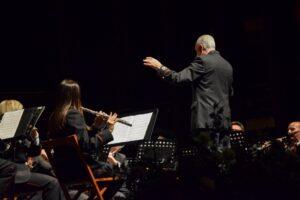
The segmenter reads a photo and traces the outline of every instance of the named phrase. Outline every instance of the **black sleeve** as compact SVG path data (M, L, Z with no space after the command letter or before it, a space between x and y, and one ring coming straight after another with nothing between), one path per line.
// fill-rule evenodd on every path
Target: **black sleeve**
M89 147L89 137L87 131L87 127L83 116L78 110L72 109L68 111L66 118L66 124L68 133L65 134L69 135L76 134L78 138L80 146L81 146L84 151L88 151Z
M86 128L86 124L83 115L78 111L74 109L70 110L69 110L66 117L66 124L70 129L70 131L75 131L67 134L71 135L76 133L77 135L81 135L85 133L87 131Z
M36 145L31 143L30 147L29 147L27 152L28 154L28 156L33 157L40 155L42 147L41 149L41 145Z
M1 140L3 139L0 139L0 153L5 153L3 152L7 151L8 148L6 143Z
M202 61L200 57L197 57L189 66L182 70L183 71L177 72L173 71L166 67L162 67L162 68L158 70L159 75L165 79L166 80L176 84L183 83L190 83L201 77L205 72L205 69L202 63Z
M113 140L113 136L111 132L110 132L108 128L107 128L103 129L104 130L98 132L97 135L101 141L103 145L108 143L109 142Z
M87 126L84 119L83 115L78 111L73 109L68 112L67 117L67 123L70 128L74 130L74 131L77 135L80 143L86 147L84 148L91 148L89 147L85 146L90 144L90 139L91 139L89 135L94 136L92 135L96 135L98 140L99 140L96 144L104 145L114 139L110 131L106 127L102 128L104 129L98 130L93 127L92 132L95 132L90 134L88 134L87 130ZM69 134L73 134L75 133L71 133Z
M100 144L104 145L113 140L113 136L112 133L111 133L106 125L103 126L99 128L97 128L93 126L90 128L92 128L91 130L92 134L90 135L96 135L96 136L98 139L100 143Z
M28 149L28 156L34 157L40 155L42 147L41 148L40 140L39 136L38 136L34 138L30 137L29 139L30 143L30 145Z

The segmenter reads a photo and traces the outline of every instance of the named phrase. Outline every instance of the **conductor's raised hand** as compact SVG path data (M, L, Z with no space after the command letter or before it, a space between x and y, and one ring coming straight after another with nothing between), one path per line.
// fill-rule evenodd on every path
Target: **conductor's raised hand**
M107 120L107 124L110 131L112 132L114 128L114 126L118 119L117 120L117 115L115 112L113 115L110 111L110 114Z
M158 60L152 57L145 57L147 58L143 59L143 62L144 66L150 67L157 70L158 69L162 66L161 62Z

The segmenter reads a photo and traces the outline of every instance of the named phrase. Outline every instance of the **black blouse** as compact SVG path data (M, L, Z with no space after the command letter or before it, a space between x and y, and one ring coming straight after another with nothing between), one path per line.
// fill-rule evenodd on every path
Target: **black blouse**
M74 134L76 134L78 138L80 146L85 153L92 154L98 154L102 146L113 140L113 137L111 133L107 127L105 125L102 129L97 129L93 127L91 131L88 132L86 123L84 119L84 117L78 110L74 109L70 109L67 114L66 116L66 120L65 125L59 132L60 133L55 134L55 137L65 137Z

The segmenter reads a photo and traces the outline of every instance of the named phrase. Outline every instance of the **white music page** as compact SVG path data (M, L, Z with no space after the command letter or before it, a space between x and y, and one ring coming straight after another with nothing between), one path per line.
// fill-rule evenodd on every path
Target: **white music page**
M21 110L20 110L9 112L4 113L4 114L0 123L0 138L2 139L6 139L14 137L15 134L19 125L20 121L24 111L24 109L23 109Z
M128 126L120 123L116 123L112 134L114 138L114 140L108 143L109 145L114 144L142 140L144 139L153 113L151 111L150 113L140 114L131 116L127 116L120 119L122 119L132 124L132 126Z

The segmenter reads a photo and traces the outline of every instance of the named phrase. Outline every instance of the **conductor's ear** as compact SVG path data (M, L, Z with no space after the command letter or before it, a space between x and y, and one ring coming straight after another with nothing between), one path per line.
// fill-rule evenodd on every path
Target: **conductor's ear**
M199 44L197 45L196 46L196 51L198 55L201 55L204 49L203 45Z

